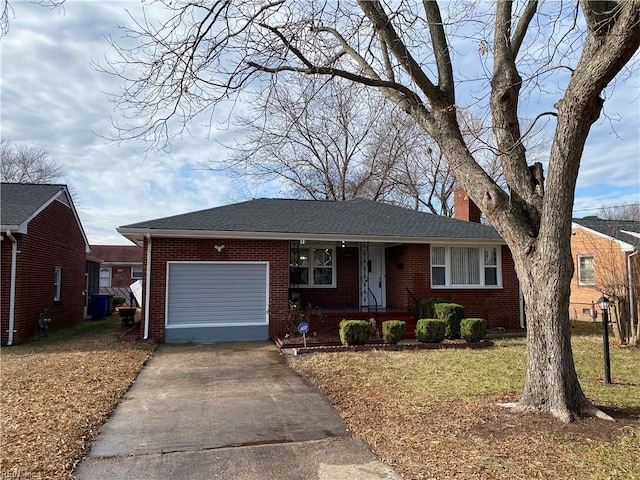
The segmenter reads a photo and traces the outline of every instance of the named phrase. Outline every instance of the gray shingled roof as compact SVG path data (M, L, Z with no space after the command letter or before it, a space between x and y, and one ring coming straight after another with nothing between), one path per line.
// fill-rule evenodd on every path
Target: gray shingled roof
M573 222L578 224L584 227L597 232L634 246L640 246L640 238L636 237L623 232L633 232L640 235L640 221L612 220L590 219L579 219L573 219Z
M495 229L489 226L426 213L364 199L356 199L345 201L329 201L282 199L257 199L240 203L122 226L118 230L125 235L145 231L158 234L163 231L208 232L238 232L310 234L345 236L412 238L420 237L458 239L501 239Z
M27 220L41 207L61 191L65 189L65 185L45 184L26 184L2 183L0 186L0 225L5 226L20 225Z

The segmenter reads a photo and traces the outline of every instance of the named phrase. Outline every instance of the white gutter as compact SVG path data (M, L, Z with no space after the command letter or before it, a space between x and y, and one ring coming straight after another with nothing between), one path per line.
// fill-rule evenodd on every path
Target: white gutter
M389 235L366 235L330 233L326 234L318 233L290 232L265 232L186 230L167 230L153 229L154 235L165 238L195 239L200 238L268 240L288 240L305 239L306 241L325 242L337 241L354 242L387 243L450 244L471 245L469 244L507 245L502 237L472 238L422 237L409 237ZM120 234L136 243L135 239L140 239L150 234L147 228L125 228L121 227L116 229Z
M6 234L12 243L11 266L10 291L9 319L8 324L8 333L7 346L11 346L13 344L14 334L15 306L16 275L17 267L17 240L13 236L10 229L7 229Z
M630 307L630 323L631 327L637 327L635 324L635 308L633 294L633 277L632 272L631 257L639 253L637 249L634 252L627 256L628 281L629 309Z
M152 244L151 237L149 233L146 234L147 240L147 249L146 282L145 289L144 306L145 312L144 331L143 340L147 340L149 335L149 325L150 303L151 270L152 256L151 257L152 249Z

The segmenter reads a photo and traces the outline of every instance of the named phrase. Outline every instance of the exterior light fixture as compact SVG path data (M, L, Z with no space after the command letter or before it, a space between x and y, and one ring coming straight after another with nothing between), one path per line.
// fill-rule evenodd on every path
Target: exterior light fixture
M225 245L224 244L214 245L215 250L219 253L224 249L225 249Z
M602 311L603 337L604 366L604 379L606 384L611 384L610 362L609 345L609 338L608 327L609 323L608 318L608 310L610 306L610 300L603 295L598 301L598 303Z

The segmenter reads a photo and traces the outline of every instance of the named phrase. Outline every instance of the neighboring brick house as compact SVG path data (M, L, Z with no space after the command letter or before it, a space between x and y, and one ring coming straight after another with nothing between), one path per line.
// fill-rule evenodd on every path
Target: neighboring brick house
M638 319L638 297L637 293L639 261L637 253L640 246L640 221L630 221L590 219L573 219L571 245L575 268L571 284L570 313L571 318L577 320L592 320L592 303L596 304L594 310L599 311L597 301L603 295L621 300L629 306L629 299L634 306L632 318Z
M283 334L290 328L285 312L292 299L303 308L308 305L320 307L324 316L338 320L345 317L370 316L372 311L398 318L405 317L411 300L435 297L464 304L467 316L486 318L490 327L518 330L522 324L519 290L510 251L492 226L434 215L368 200L324 201L276 199L259 199L246 202L119 227L120 233L144 248L143 267L143 319L140 337L169 342L246 340L265 339ZM456 212L478 213L465 194L456 195Z
M124 296L128 301L129 289L130 285L136 281L142 278L142 260L143 252L142 247L135 245L91 245L91 252L90 256L98 261L100 265L99 272L99 287L100 293Z
M1 294L0 317L1 341L3 345L10 345L33 337L37 330L38 317L45 311L51 320L50 328L54 330L80 322L84 317L86 291L85 260L89 245L66 185L1 183L0 187L1 205L0 215L1 243Z

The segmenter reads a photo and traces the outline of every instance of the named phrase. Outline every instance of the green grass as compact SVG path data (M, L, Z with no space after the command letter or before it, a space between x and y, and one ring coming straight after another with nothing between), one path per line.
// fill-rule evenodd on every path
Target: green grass
M394 381L411 395L437 395L440 401L448 401L458 398L469 398L480 395L499 395L522 392L526 370L526 338L497 340L494 348L479 350L435 350L426 355L416 355L411 352L399 353L397 362L379 361L379 374L387 381ZM573 337L572 344L576 369L585 394L598 405L635 410L640 408L640 348L622 348L611 345L610 354L612 385L606 385L603 380L604 368L601 339L595 335L580 334ZM412 375L416 371L420 371L421 375Z
M352 430L372 446L373 450L399 469L405 478L485 478L516 479L534 478L585 479L640 479L640 466L637 455L640 445L640 348L620 347L611 341L610 357L613 385L604 384L602 333L589 322L572 327L572 347L577 373L584 393L593 404L618 419L615 423L590 418L567 426L545 414L521 414L499 407L497 403L518 401L522 393L526 371L526 338L494 340L495 346L488 349L348 352L294 357L290 361L294 367L313 380L338 408Z
M79 338L103 334L109 334L118 335L126 330L122 326L120 315L115 314L99 320L86 319L73 326L69 327L50 333L48 337L40 337L24 344L30 347L55 345Z

